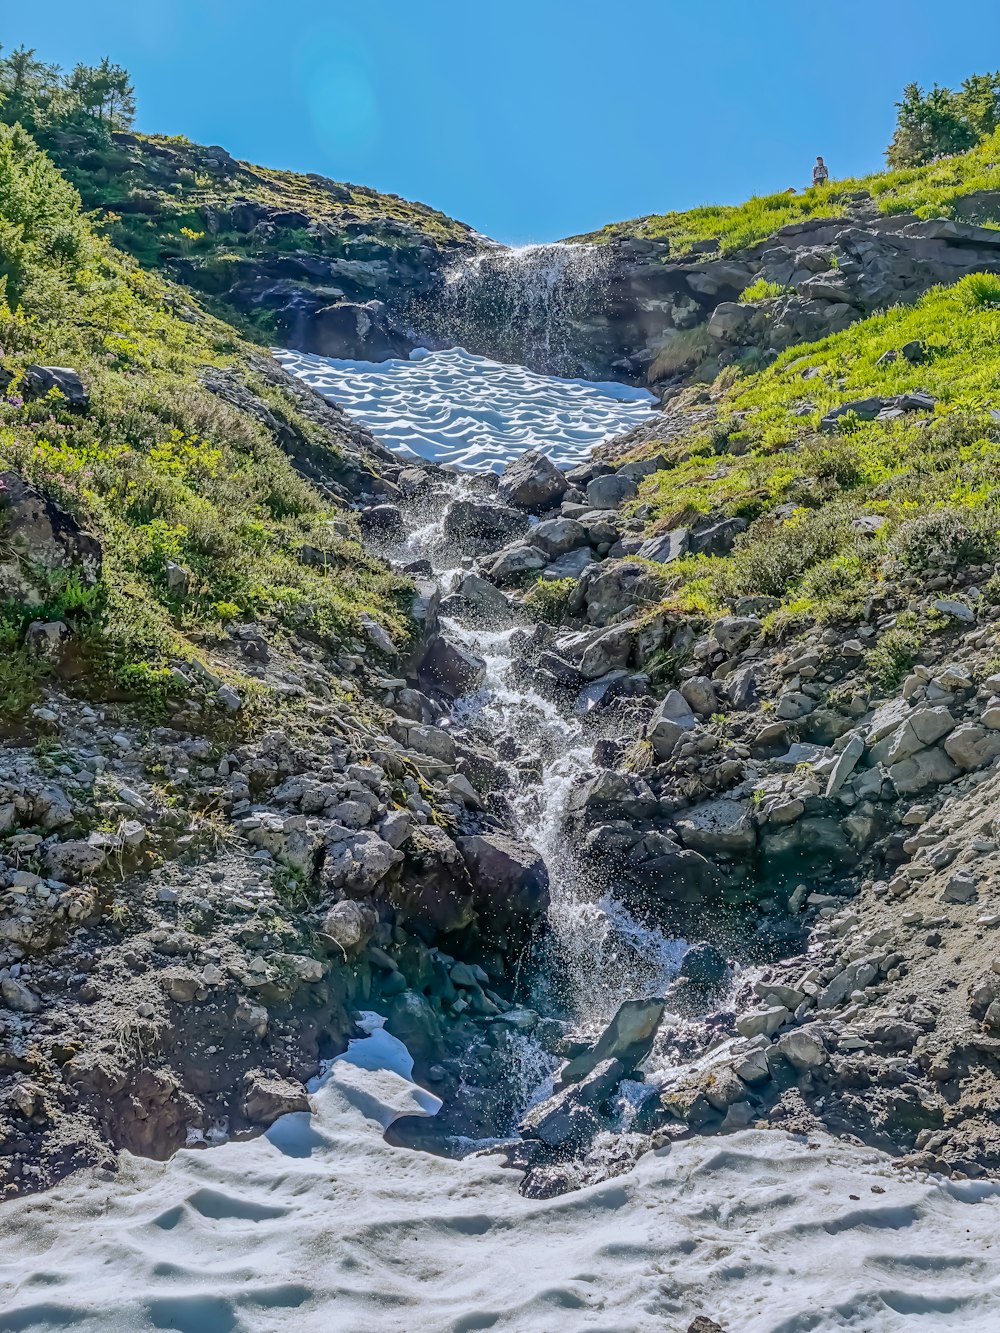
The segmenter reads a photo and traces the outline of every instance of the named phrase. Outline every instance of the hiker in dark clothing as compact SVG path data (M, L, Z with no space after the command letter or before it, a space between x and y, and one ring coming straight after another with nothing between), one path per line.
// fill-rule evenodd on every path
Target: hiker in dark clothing
M818 156L814 167L812 176L813 186L822 186L829 182L829 172L822 156Z

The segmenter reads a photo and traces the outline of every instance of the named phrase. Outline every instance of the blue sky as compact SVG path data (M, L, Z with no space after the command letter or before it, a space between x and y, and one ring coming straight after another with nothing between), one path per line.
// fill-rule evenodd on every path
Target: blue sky
M894 120L893 104L906 81L954 83L971 71L1000 67L1000 8L994 0L843 0L831 7L794 0L444 0L327 0L322 4L276 4L253 0L47 0L33 5L6 6L0 38L7 49L24 41L49 60L68 65L107 54L132 70L139 96L139 128L222 144L239 157L270 165L315 171L423 200L508 243L554 239L626 217L713 202L728 202L806 182L815 154L824 153L835 175L878 169Z

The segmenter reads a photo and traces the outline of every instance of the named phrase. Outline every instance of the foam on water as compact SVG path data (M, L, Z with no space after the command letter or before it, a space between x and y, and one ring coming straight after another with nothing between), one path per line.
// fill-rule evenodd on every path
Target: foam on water
M382 1128L398 1116L432 1112L436 1100L409 1081L406 1048L378 1030L335 1061L311 1097L313 1110L285 1116L263 1137L210 1150L183 1150L165 1164L123 1155L120 1175L85 1170L45 1195L8 1203L0 1214L0 1331L95 1333L276 1333L408 1333L421 1328L461 1333L487 1328L522 1333L598 1330L643 1333L684 1328L701 1312L735 1333L889 1333L956 1329L985 1333L1000 1326L1000 1186L992 1182L948 1182L897 1172L882 1154L841 1145L821 1135L808 1140L761 1130L681 1144L646 1156L627 1174L552 1200L527 1200L517 1193L518 1175L489 1157L453 1161L386 1145Z
M648 391L616 383L599 383L541 375L516 365L507 365L455 348L447 351L415 351L409 360L391 360L379 363L330 359L299 352L277 352L278 359L291 371L371 429L383 443L401 455L474 470L501 470L507 460L539 447L560 466L569 467L586 460L593 446L646 420L656 405Z

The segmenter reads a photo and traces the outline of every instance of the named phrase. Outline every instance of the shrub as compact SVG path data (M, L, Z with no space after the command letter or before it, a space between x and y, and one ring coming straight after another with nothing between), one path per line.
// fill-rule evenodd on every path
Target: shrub
M743 290L738 299L741 304L750 304L790 294L794 289L776 282L769 281L759 278Z
M718 582L719 592L726 597L753 595L783 596L794 582L813 566L832 557L855 540L846 515L837 511L802 511L787 520L761 518L739 537L727 566L721 571Z
M866 656L867 665L875 681L886 691L893 691L910 672L918 659L919 639L915 633L895 627L883 634Z
M998 547L998 529L996 516L990 511L979 513L969 510L941 508L904 522L891 539L888 550L889 558L918 576L938 570L950 571L975 563L982 563L996 558Z
M530 588L525 597L525 604L539 620L552 625L560 625L570 618L569 603L576 585L576 580L572 578L546 580L540 579Z
M954 287L955 296L965 309L987 308L1000 306L1000 276L988 273L972 273L961 279Z

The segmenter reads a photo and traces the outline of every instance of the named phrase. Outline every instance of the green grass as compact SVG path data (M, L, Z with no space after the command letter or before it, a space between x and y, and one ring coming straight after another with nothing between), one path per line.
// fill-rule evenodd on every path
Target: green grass
M784 352L770 369L740 378L727 371L717 385L719 418L713 430L696 429L679 444L650 443L649 450L664 453L674 465L645 479L633 508L644 507L651 533L690 522L692 515L718 513L746 517L751 525L726 558L690 558L669 567L675 581L673 604L717 612L739 595L768 595L781 599L784 614L853 619L886 577L955 571L1000 555L1000 426L990 413L1000 409L1000 306L982 298L996 280L988 275L970 275L950 289L934 289L915 304L874 315L823 341ZM821 433L819 420L830 408L855 398L893 395L926 388L939 402L932 413L916 413L888 423L849 421L836 433ZM916 365L901 357L879 366L880 357L910 342L922 342L926 357ZM858 531L857 518L875 514L885 522L875 534Z
M772 282L765 279L759 278L744 289L738 299L741 304L750 304L787 295L795 289L776 282Z
M247 346L231 328L194 307L190 296L142 269L93 232L70 185L24 133L0 125L0 297L1 364L15 377L0 400L0 467L16 470L62 503L100 538L105 554L102 583L74 600L72 587L53 587L44 614L71 622L95 686L162 699L170 660L189 658L229 620L271 620L277 635L302 635L333 646L356 633L362 612L375 616L403 643L411 627L405 608L408 584L365 555L358 541L333 529L332 519L345 518L300 477L265 426L202 387L198 376L205 367L233 367L274 413L299 429L332 476L342 464L337 443L301 417L292 399L257 376ZM29 363L73 366L90 388L91 409L84 415L73 414L57 394L41 402L21 401L21 374ZM0 604L0 629L16 655L26 616L24 607ZM0 682L0 714L28 693L25 675L7 664L8 686ZM326 570L302 563L296 553L306 544L328 552ZM187 591L170 590L166 575L169 560L189 573Z
M755 244L784 226L811 218L831 217L850 212L856 206L858 193L870 195L880 212L891 215L912 212L923 218L963 216L962 200L972 192L1000 190L1000 130L968 152L921 167L835 181L823 187L811 187L800 192L755 196L740 205L714 205L613 223L596 232L573 239L603 242L634 237L669 241L673 254L683 254L699 242L717 241L722 252L731 252ZM967 220L992 223L1000 219L1000 209Z

